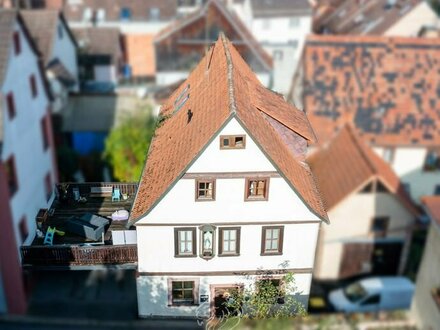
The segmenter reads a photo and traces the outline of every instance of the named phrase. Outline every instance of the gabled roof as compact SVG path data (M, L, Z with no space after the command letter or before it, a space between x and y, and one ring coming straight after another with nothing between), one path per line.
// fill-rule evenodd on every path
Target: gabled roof
M334 34L367 35L381 35L406 15L411 12L414 8L424 0L397 0L393 1L387 0L368 0L364 1L352 0L340 1L333 7L325 2L321 6L332 9L326 11L324 16L318 18L320 22L315 22L318 31L324 30L328 33ZM318 5L318 12L321 10Z
M433 39L369 36L310 36L307 40L303 54L304 82L303 105L319 141L327 141L347 123L351 123L363 140L375 145L389 146L394 145L408 145L427 146L440 144L440 128L437 124L440 120L440 39Z
M33 52L38 60L37 63L44 89L48 99L52 98L47 81L45 77L40 57L40 54L36 46L22 17L16 9L0 9L0 86L3 85L9 62L10 49L12 45L12 37L16 21L21 26L23 33L27 39L30 48ZM4 123L3 118L4 110L3 112L1 101L0 103L0 153L1 153L3 141L3 127Z
M378 180L387 188L390 193L395 194L406 208L417 215L417 210L401 182L388 163L381 158L370 148L363 143L356 135L352 127L346 125L330 143L314 152L308 159L312 171L316 178L318 187L321 192L328 212L330 210L352 193L356 193L362 188L374 180Z
M293 16L308 15L312 15L312 9L309 0L250 0L253 16L257 18L285 17Z
M439 226L440 226L440 196L435 195L437 196L423 196L421 199L422 203L425 207L429 215L434 222Z
M72 30L76 38L80 50L80 54L93 55L107 55L111 57L112 61L115 61L122 56L121 36L118 28L106 28L91 27L87 28L76 28Z
M22 10L21 14L26 24L39 51L42 55L44 65L47 66L52 59L51 56L53 53L53 48L58 31L58 22L63 24L74 45L76 46L76 41L67 23L66 22L62 13L56 10L46 9L42 9L40 10Z
M289 105L278 114L276 106L279 101L279 96L263 88L257 78L227 39L223 35L209 51L188 78L162 106L160 115L161 119L150 147L146 164L141 177L139 187L131 213L129 224L131 225L150 212L159 201L173 186L186 171L223 127L233 118L238 120L268 158L313 213L322 219L327 221L327 216L308 165L295 158L276 131L265 117L266 112L302 136L312 138L313 134L309 126L302 127L306 120L304 113ZM292 115L301 119L284 122L283 112L288 108ZM175 111L175 101L182 99L181 95L189 95L181 109ZM188 117L188 110L193 115Z
M155 43L159 43L173 35L179 33L181 30L197 21L206 17L209 13L211 6L215 7L231 25L240 37L242 42L252 51L256 58L266 70L271 70L273 66L273 62L271 57L263 48L235 12L228 10L221 0L209 0L202 8L178 20L176 20L157 34L155 38Z

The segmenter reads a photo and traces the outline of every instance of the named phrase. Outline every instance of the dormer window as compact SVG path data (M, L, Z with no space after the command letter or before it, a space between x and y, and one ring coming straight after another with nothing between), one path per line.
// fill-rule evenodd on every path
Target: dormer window
M244 135L225 135L220 137L220 148L223 149L243 149L245 148L246 140L246 136Z
M250 178L246 179L246 188L245 201L258 200L267 200L268 198L269 178Z
M213 179L202 179L200 180L196 180L196 201L211 201L215 200L215 180Z

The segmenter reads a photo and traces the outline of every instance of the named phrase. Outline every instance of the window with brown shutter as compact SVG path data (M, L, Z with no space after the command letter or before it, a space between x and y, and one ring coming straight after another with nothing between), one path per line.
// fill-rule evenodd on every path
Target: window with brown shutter
M29 78L30 84L30 86L32 98L36 98L38 96L38 92L36 80L35 75L32 74Z
M219 229L219 256L238 256L240 253L240 235L241 227L223 227Z
M21 52L21 43L20 36L18 31L16 31L13 33L13 37L14 51L15 55L19 55Z
M174 228L175 250L175 257L196 257L196 228L192 227L187 227L183 228Z
M42 118L41 122L41 126L43 142L43 146L44 150L47 150L49 146L50 142L49 141L49 126L48 117L46 116Z
M215 200L215 180L213 179L199 179L201 180L196 180L196 201L211 201Z
M11 197L17 192L18 188L18 184L15 160L14 156L10 156L8 160L5 163L5 167L7 179L10 195Z
M245 201L260 200L268 200L269 178L247 178L246 180Z
M244 149L246 144L246 136L244 135L222 135L224 136L220 136L220 149Z

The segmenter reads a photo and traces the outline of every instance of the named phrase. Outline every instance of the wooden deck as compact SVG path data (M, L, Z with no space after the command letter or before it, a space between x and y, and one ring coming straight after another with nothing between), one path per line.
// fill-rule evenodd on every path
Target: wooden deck
M72 216L81 216L86 213L90 213L105 217L109 219L110 223L105 229L105 234L104 239L106 244L111 244L111 230L124 230L127 221L112 221L110 217L112 213L118 210L125 210L130 211L136 192L137 184L105 183L87 183L83 184L69 184L67 199L64 200L56 199L52 205L50 214L42 226L44 231L49 226L54 227L58 230L65 232L65 236L55 235L54 240L54 245L72 244L97 243L69 232L66 230L65 221ZM112 202L112 197L90 197L90 187L99 185L112 185L119 188L121 193L128 194L128 199ZM81 196L86 198L87 202L76 202L73 198L72 188L78 188ZM43 238L36 237L31 246L39 246L43 245Z

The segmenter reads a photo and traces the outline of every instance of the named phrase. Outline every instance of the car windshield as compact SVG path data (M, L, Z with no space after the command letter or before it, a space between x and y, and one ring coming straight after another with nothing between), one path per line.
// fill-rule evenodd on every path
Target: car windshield
M344 291L346 298L352 302L356 302L360 300L365 297L367 293L360 283L353 283L345 288Z

